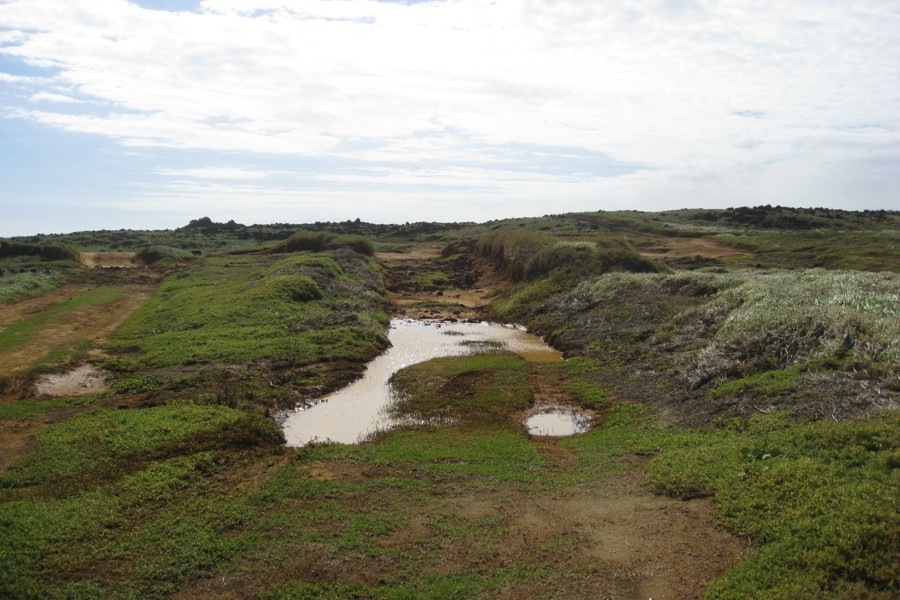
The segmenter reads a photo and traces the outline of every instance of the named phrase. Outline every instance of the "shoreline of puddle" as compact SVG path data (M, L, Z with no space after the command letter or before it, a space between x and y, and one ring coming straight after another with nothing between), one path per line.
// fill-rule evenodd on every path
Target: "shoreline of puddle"
M391 344L386 351L368 363L366 370L362 377L342 389L318 399L311 405L297 408L284 419L282 426L288 446L299 447L315 442L360 443L375 432L387 430L405 424L388 417L387 409L391 402L390 379L393 374L406 367L436 358L476 354L488 347L502 342L503 349L515 352L528 362L558 362L563 360L562 354L520 326L487 322L452 322L403 318L391 320L388 337Z

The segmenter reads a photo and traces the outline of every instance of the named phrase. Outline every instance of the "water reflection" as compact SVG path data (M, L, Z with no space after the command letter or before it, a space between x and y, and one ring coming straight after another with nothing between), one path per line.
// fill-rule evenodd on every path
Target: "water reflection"
M585 432L590 428L591 420L590 416L573 409L560 407L546 406L536 408L534 412L524 421L529 434L537 436L554 436L559 437L572 435Z
M396 424L384 412L391 400L388 382L392 375L403 368L434 358L471 354L500 346L517 353L527 360L534 362L550 362L562 360L561 354L544 343L541 339L529 334L520 328L492 323L446 323L407 319L391 321L389 337L392 346L369 364L363 377L357 381L308 408L298 410L290 415L282 426L289 446L301 446L314 441L332 441L342 443L357 443L373 432L388 429Z

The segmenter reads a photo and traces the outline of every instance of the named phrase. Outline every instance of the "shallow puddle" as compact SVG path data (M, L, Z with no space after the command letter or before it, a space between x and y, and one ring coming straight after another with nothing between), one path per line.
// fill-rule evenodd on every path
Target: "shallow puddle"
M577 410L568 408L547 406L537 408L525 420L525 425L530 435L562 437L585 432L590 428L591 420L590 416Z
M403 368L435 358L471 354L500 346L517 353L530 362L550 362L562 360L561 354L547 345L540 339L519 328L492 323L448 323L406 319L391 321L389 336L392 346L369 364L362 378L311 407L295 410L282 425L289 446L301 446L314 441L332 441L342 443L358 443L373 432L388 429L396 425L384 412L392 398L388 382L392 375Z

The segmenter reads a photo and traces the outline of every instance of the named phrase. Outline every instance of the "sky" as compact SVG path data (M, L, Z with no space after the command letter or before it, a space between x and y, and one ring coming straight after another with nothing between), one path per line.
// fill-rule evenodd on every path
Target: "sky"
M771 205L862 209L900 209L900 0L843 0L496 0L0 0L0 237L102 229L177 228L197 217L255 223L361 220L373 222L476 221L580 211Z

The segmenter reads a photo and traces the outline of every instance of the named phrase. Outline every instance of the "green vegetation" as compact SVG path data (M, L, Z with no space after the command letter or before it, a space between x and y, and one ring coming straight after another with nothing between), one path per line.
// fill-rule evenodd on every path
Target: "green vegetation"
M147 265L163 265L181 263L194 260L198 257L190 251L167 246L155 245L143 248L136 253L135 258L138 262Z
M205 572L229 579L258 571L276 573L263 597L337 597L416 598L458 594L493 595L504 582L527 579L527 574L497 567L493 559L511 536L506 519L462 517L446 499L467 490L487 490L501 502L513 501L527 482L529 495L563 494L623 472L628 452L657 453L649 466L650 480L663 492L685 496L715 494L728 525L763 542L749 559L711 587L710 598L864 595L889 597L896 588L896 564L864 558L896 556L897 426L896 415L863 422L797 424L783 418L759 417L708 433L661 429L636 405L611 405L605 425L586 435L561 442L579 458L576 472L557 474L522 433L510 427L484 429L477 425L399 431L381 436L377 444L310 446L286 460L257 451L234 454L234 435L247 428L243 414L223 407L176 405L152 409L90 413L44 431L37 450L0 481L7 490L0 511L4 538L0 589L9 597L78 595L116 597L166 597ZM314 559L322 566L339 556L362 562L399 561L398 568L380 582L353 583L335 570L324 581L286 580L277 567L297 553ZM485 557L487 565L463 576L435 572L440 553L463 548ZM420 553L396 552L390 542L424 511L431 533L419 543ZM229 480L248 467L257 473L249 487L231 491ZM346 480L316 475L324 469L370 472L371 476ZM573 568L554 563L524 569L578 577ZM48 497L54 481L69 480L76 474L83 483ZM747 448L766 448L774 458L748 456ZM447 377L461 369L453 358L445 363Z
M711 435L690 435L675 442L651 463L651 480L665 493L692 496L700 494L715 495L724 524L765 544L749 558L711 586L708 598L782 597L891 597L900 587L900 530L896 527L900 521L896 500L900 491L900 444L896 435L900 421L895 413L862 422L825 422L797 424L779 417L756 418Z
M416 423L450 424L459 422L488 424L508 422L512 414L528 409L532 401L523 359L511 353L492 353L421 363L405 369L392 380L398 397L391 408L392 416Z
M498 315L509 320L521 319L531 307L550 297L567 290L578 281L612 271L657 272L661 267L641 256L623 240L609 237L600 238L593 242L560 241L544 233L512 229L501 229L482 236L475 245L474 252L492 263L495 270L519 284L502 299L494 303L493 308Z
M495 303L502 314L508 302L518 301L526 307L518 310L534 330L548 337L556 347L598 360L612 368L599 368L596 375L627 394L654 398L664 389L675 408L705 418L721 412L736 412L743 416L775 407L808 416L868 415L894 403L891 398L898 388L895 377L900 361L897 332L900 327L900 280L896 274L810 270L765 272L737 271L728 273L678 272L671 274L613 273L585 281L564 294L536 296L525 304L516 293ZM643 374L639 380L631 380L628 373L640 370Z
M57 408L68 406L69 402L63 399L45 400L27 399L14 402L0 404L0 419L19 420L28 420L36 417L47 411Z
M641 272L654 272L660 270L655 264L637 254L624 240L613 238L599 239L593 242L581 242L559 241L545 234L518 230L502 229L482 236L475 246L475 253L493 262L497 269L516 282L522 281L529 282L541 278L547 278L557 282L570 283L575 280L617 270Z
M433 291L445 290L453 287L453 283L444 272L425 272L418 275L414 280L414 282L420 290Z
M4 259L8 258L24 256L31 256L39 258L46 261L69 260L74 260L76 255L76 249L70 245L59 244L27 243L13 240L9 241L4 241L0 240L0 258Z
M61 285L64 279L61 273L52 271L42 272L7 273L0 276L0 304L9 303L31 296L37 295Z
M160 384L159 380L155 376L138 375L119 382L112 387L111 391L118 394L136 394L154 390L158 388Z
M71 343L59 345L56 349L43 356L32 364L31 368L34 372L51 371L55 369L62 364L74 362L84 359L87 355L88 351L94 347L94 341L84 338L80 338Z
M0 479L0 488L50 482L83 475L133 459L147 460L168 446L189 442L189 438L215 432L221 433L236 429L237 424L249 418L245 414L225 407L178 404L141 410L99 411L79 416L37 434L37 448L17 464L14 470Z
M364 258L345 250L320 254L215 256L200 261L192 268L169 277L160 287L155 295L119 329L113 339L114 346L137 348L142 362L156 367L197 364L244 364L259 361L287 361L296 366L324 360L364 361L378 354L386 344L384 333L387 318L381 313L382 293L381 282Z
M336 250L342 248L347 248L364 255L373 256L375 252L375 247L372 241L360 235L341 234L319 231L298 231L289 237L283 245L275 246L274 252L291 252L306 251L321 252L325 250Z
M646 576L605 556L616 508L642 479L672 498L713 498L722 524L754 544L746 560L711 584L708 598L892 598L898 595L900 457L898 404L900 361L899 213L758 207L750 209L569 214L477 224L374 225L363 223L251 226L198 219L180 230L157 232L105 231L4 240L0 302L10 302L62 283L69 250L142 250L159 271L85 273L83 281L100 281L90 292L0 328L0 352L13 351L42 328L59 323L80 308L115 302L126 288L109 283L168 274L151 299L114 333L104 355L87 358L88 339L55 349L43 362L87 360L114 374L111 390L78 398L34 399L29 392L40 366L1 381L0 428L18 441L0 472L0 598L170 598L174 597L371 598L585 597L609 581L632 593ZM513 284L494 294L493 314L525 323L568 354L565 362L536 365L484 345L482 354L433 360L403 369L392 379L397 398L390 411L408 424L358 445L319 444L287 449L271 414L327 392L356 376L387 344L384 276L397 290L474 288L480 276ZM528 438L519 420L536 401L549 399L596 414L592 431L566 439ZM746 252L721 258L675 257L651 261L634 250L701 238ZM411 252L422 242L447 244L441 257L389 272L372 258L374 249ZM671 512L636 510L647 519L686 519L680 499ZM653 507L677 501L653 496Z

